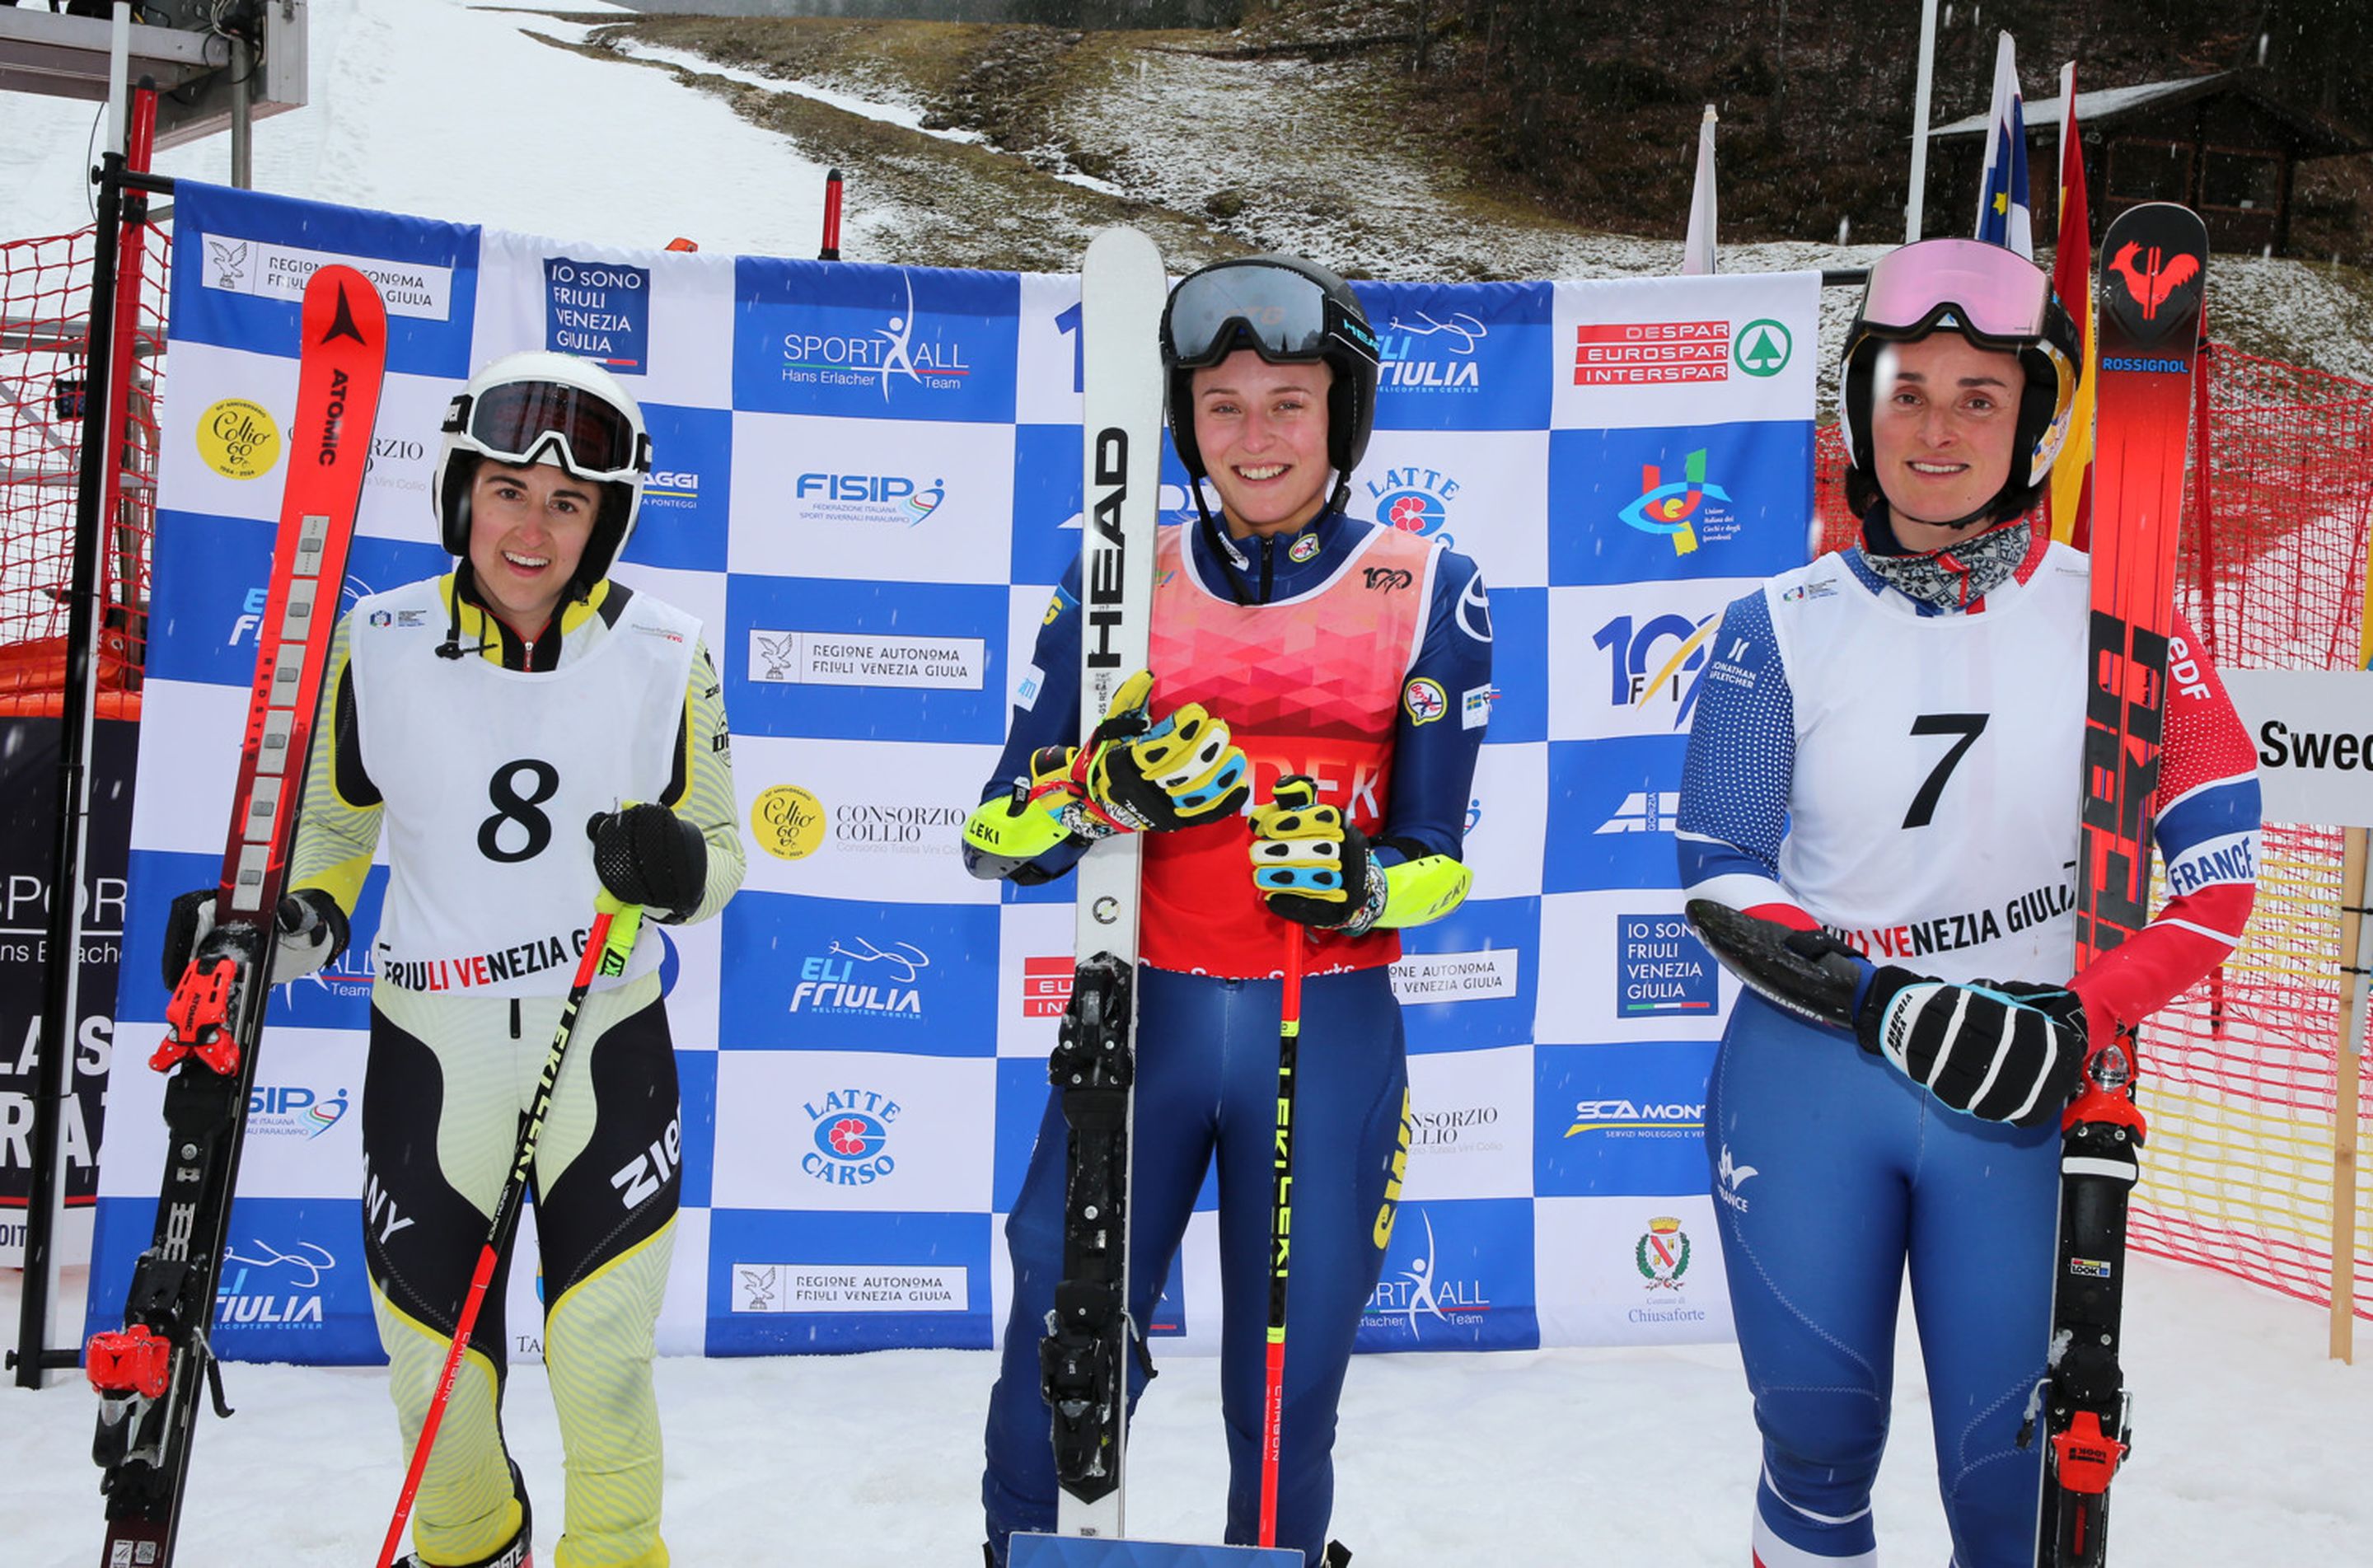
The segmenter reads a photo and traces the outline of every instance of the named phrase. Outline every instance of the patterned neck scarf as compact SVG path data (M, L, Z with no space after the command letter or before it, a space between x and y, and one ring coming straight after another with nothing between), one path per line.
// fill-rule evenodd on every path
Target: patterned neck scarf
M2032 548L2032 528L2025 517L1986 530L1965 541L1928 553L1908 553L1897 539L1883 504L1865 521L1862 557L1875 574L1913 601L1947 612L1963 611L2011 578Z

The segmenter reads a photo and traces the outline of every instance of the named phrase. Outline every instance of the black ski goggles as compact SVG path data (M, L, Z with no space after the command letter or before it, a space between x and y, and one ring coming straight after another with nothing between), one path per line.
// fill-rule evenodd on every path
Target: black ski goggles
M1372 331L1328 295L1317 281L1298 271L1255 261L1215 267L1191 275L1177 286L1165 307L1163 332L1179 368L1197 369L1216 365L1239 347L1249 347L1270 362L1322 360L1331 347L1341 347L1374 363L1379 357L1379 344Z
M649 469L649 442L627 414L597 393L556 381L509 381L489 388L449 419L449 427L458 423L477 450L499 462L532 467L547 449L557 445L562 462L577 476L591 481L629 482Z

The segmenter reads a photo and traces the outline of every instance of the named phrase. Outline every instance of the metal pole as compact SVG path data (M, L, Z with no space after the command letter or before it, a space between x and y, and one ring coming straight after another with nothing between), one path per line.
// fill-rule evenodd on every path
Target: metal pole
M231 182L235 189L252 189L251 157L252 53L246 39L233 35L230 41L230 56L232 112L230 120L231 151Z
M9 1357L19 1387L44 1387L53 1365L76 1365L76 1352L51 1353L55 1222L64 1190L60 1164L64 1096L70 1092L79 965L81 848L87 802L87 751L99 617L95 604L107 463L117 460L108 446L114 403L123 392L114 373L113 342L119 239L123 209L123 153L111 147L103 154L86 349L86 385L61 725L57 823L51 881L34 1098L31 1158L18 1350Z
M1906 243L1916 242L1922 236L1936 12L1936 0L1923 0L1921 32L1916 82L1909 195L1906 208L1907 219Z

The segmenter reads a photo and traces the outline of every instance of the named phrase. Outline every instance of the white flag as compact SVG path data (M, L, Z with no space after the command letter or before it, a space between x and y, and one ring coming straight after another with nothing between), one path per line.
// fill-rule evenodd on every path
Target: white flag
M1714 105L1706 105L1701 123L1693 191L1681 273L1687 275L1713 275L1717 270L1715 256L1716 197L1714 146L1717 118Z

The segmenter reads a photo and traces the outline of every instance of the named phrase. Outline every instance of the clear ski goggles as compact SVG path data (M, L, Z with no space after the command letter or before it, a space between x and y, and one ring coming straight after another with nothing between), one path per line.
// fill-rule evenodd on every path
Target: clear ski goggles
M548 380L503 382L484 390L461 415L463 431L476 451L503 462L531 467L555 446L563 464L579 477L592 481L628 482L648 470L648 441L630 415L601 395L589 390Z
M1198 369L1218 364L1238 347L1250 347L1270 362L1318 360L1334 345L1348 348L1372 361L1379 357L1379 345L1373 331L1336 301L1315 279L1292 269L1254 261L1215 267L1188 276L1172 292L1164 312L1163 333L1180 368Z
M1916 339L1947 320L1970 339L1991 345L2014 348L2038 340L2044 335L2052 298L2051 280L2040 267L2004 247L1969 239L1936 239L1903 246L1882 256L1871 268L1860 313L1860 332L1888 339Z

